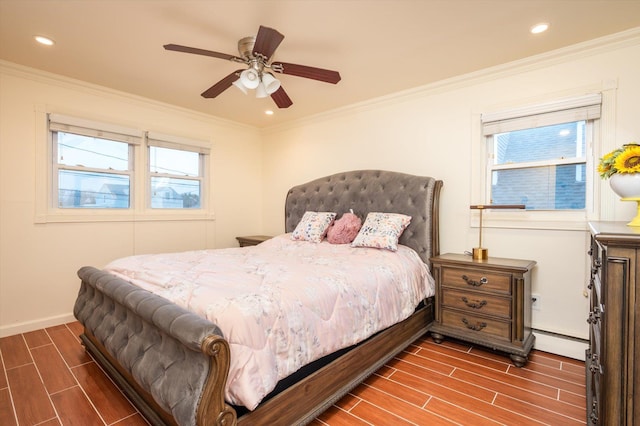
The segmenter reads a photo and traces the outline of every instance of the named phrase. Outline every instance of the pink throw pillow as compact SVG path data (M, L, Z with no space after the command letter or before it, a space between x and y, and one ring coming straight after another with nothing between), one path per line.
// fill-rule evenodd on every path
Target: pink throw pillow
M327 232L327 239L330 244L344 244L351 243L357 235L362 225L362 221L358 216L352 213L344 213L341 218L333 222L333 223L329 228Z

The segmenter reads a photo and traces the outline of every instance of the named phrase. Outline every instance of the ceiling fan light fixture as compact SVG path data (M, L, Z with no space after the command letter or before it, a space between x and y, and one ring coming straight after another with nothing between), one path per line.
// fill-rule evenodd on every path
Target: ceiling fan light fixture
M240 73L240 80L243 86L248 89L256 89L260 83L260 78L258 73L254 68L250 68Z
M271 73L264 73L262 78L262 82L265 88L266 92L270 95L277 91L280 87L281 84L279 80L274 77Z
M240 79L237 80L232 83L232 84L246 95L248 94L248 92L246 88L242 83Z
M256 89L256 98L266 98L269 94L263 82L260 82L257 88Z

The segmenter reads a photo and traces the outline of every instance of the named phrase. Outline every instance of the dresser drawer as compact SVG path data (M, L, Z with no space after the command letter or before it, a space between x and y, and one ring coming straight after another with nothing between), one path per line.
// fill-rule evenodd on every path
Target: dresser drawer
M490 294L491 293L461 291L463 290L445 289L442 296L442 302L444 307L450 307L455 308L473 313L479 313L509 319L511 318L511 299Z
M491 335L494 339L496 338L507 341L511 340L511 323L508 321L502 321L497 319L489 318L457 311L446 309L442 309L442 325L446 327L452 327L467 331L477 335L476 338L480 339L482 335Z
M491 271L484 271L477 269L472 269L449 267L444 267L442 270L442 285L448 287L454 287L467 290L472 289L480 290L508 295L511 294L511 282L512 276L509 274L503 274Z

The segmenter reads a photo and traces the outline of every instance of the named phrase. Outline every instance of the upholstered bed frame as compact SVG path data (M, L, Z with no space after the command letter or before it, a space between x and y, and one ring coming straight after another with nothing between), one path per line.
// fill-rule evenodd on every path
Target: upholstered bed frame
M373 336L361 344L340 353L275 395L269 397L250 413L235 409L224 402L224 391L229 365L229 347L220 329L214 324L159 297L110 274L92 267L84 267L77 271L82 283L74 309L75 316L84 325L83 343L96 360L120 386L151 424L243 425L304 424L309 422L425 332L433 317L433 301L428 299L411 317ZM294 187L288 192L285 205L285 231L292 232L306 210L344 212L351 210L363 218L371 211L404 213L413 217L399 242L416 250L424 262L429 264L430 257L439 253L438 213L439 197L442 182L432 178L378 170L362 170L335 174Z

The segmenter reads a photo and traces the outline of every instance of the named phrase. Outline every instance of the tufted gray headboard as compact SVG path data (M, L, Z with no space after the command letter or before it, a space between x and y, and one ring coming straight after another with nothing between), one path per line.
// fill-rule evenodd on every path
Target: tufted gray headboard
M412 217L410 225L403 233L399 242L414 249L420 256L424 262L430 265L429 258L439 254L439 196L442 182L433 178L383 170L357 170L326 176L294 187L289 190L285 203L285 232L292 232L306 211L329 211L338 213L338 218L350 209L364 221L369 212L403 213Z

